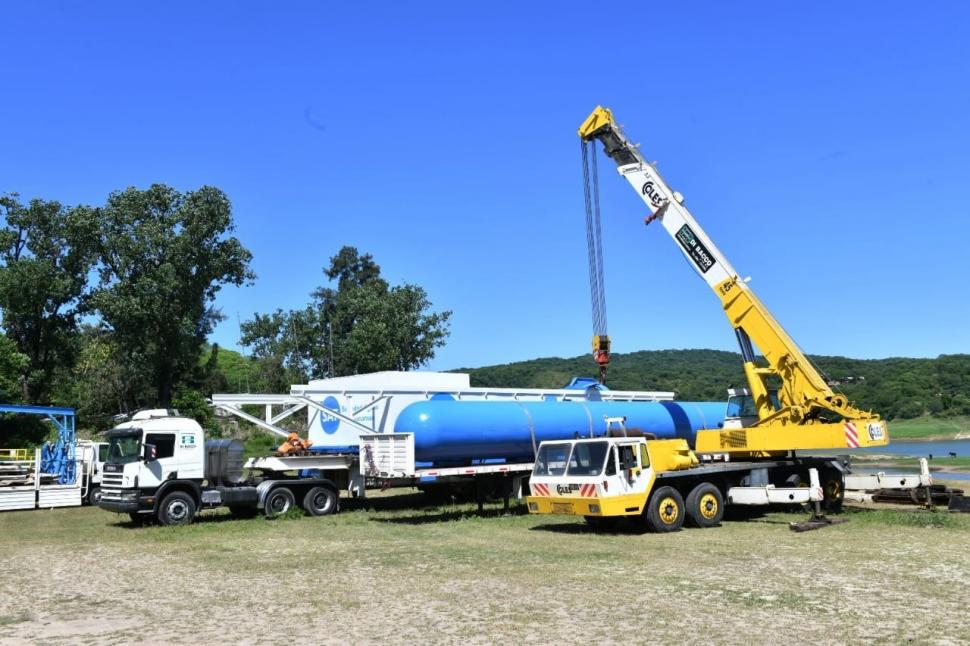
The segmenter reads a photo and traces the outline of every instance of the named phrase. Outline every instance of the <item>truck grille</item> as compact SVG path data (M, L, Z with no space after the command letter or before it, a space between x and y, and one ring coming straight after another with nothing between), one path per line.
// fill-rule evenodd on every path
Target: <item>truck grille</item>
M102 489L108 488L115 489L119 489L122 487L123 479L123 473L110 473L104 472L102 480Z

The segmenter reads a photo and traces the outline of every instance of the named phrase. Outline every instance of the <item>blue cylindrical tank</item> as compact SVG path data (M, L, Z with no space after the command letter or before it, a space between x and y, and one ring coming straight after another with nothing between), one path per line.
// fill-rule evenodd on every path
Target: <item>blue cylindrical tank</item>
M466 463L471 460L531 460L533 456L533 434L536 444L543 441L578 437L603 436L606 431L605 417L626 417L627 430L654 434L658 438L685 438L693 448L696 430L718 428L723 422L726 408L723 402L652 401L648 402L612 401L456 401L445 398L409 404L400 414L395 423L395 431L413 433L415 440L415 461L430 463Z

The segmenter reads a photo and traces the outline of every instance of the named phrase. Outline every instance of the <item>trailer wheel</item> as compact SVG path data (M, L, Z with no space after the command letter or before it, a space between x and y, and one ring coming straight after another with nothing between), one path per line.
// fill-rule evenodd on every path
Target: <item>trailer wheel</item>
M646 525L651 531L665 533L679 530L684 522L684 502L680 493L672 487L665 486L656 490L651 496L646 509Z
M285 513L295 506L295 496L289 488L283 487L278 487L269 492L265 499L263 512L267 518L272 518Z
M101 498L101 488L97 486L91 486L88 495L87 503L92 506L97 506Z
M177 491L169 494L164 498L159 508L158 515L159 520L162 525L185 525L191 523L194 518L196 510L196 505L193 499L188 493Z
M688 495L686 502L687 523L691 526L701 528L713 527L719 525L724 515L724 503L722 494L716 486L707 482L696 485Z
M323 486L318 486L310 489L306 494L303 501L303 507L309 516L323 516L332 514L337 512L339 508L339 497L336 491L329 487Z

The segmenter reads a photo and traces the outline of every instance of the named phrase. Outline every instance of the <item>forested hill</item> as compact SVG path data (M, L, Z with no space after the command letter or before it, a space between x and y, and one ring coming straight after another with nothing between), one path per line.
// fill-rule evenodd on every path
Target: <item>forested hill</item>
M895 358L871 360L812 355L812 360L831 381L860 407L876 411L889 418L911 418L926 414L941 417L970 414L970 354L940 356L934 359ZM676 392L679 400L723 400L727 386L746 386L739 353L713 350L661 350L612 355L609 376L609 387L619 390L667 390ZM586 355L572 358L545 358L499 365L457 370L470 373L473 386L560 388L575 376L595 375L596 367L592 358Z

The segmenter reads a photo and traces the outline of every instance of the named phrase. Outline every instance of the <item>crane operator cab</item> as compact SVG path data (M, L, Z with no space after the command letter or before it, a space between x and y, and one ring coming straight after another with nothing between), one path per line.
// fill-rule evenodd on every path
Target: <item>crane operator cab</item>
M723 424L723 428L730 429L746 428L755 425L759 420L755 400L748 388L729 388L726 414ZM772 407L776 410L780 410L780 403L778 398L777 389L772 389L768 391Z

